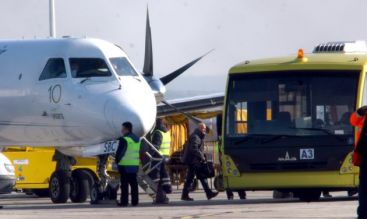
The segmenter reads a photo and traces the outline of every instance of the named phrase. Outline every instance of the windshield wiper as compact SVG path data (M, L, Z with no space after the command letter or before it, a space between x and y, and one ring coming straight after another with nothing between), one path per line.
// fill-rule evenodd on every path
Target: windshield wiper
M329 130L321 128L295 128L293 129L304 130L315 131L319 131L325 133L330 136L332 136L336 139L340 141L343 141L344 143L344 139L336 135L332 132Z
M264 144L269 143L275 141L279 139L290 137L295 137L299 138L300 137L304 137L302 136L292 135L280 134L279 135L275 135L269 138L265 139L262 142L261 140L261 144Z
M80 81L80 84L82 84L87 81L91 79L90 77L88 77L84 78L84 79Z

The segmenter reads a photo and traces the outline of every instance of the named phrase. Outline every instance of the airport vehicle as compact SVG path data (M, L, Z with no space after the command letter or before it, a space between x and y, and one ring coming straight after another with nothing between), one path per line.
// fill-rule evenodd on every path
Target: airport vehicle
M4 154L0 153L0 194L3 194L12 192L15 184L16 178L14 172L14 167L10 161Z
M34 194L40 197L50 197L50 192L49 187L50 183L50 179L56 167L56 162L52 160L55 153L55 149L51 148L19 147L8 147L4 149L3 154L14 164L16 181L15 190L24 192L28 194ZM96 167L97 159L92 157L87 158L81 157L76 157L76 163L72 167L74 177L82 172L88 177L84 179L78 185L76 180L71 183L72 188L77 187L79 189L72 189L72 191L69 195L71 201L77 203L85 202L89 195L91 187L98 178ZM108 187L108 194L110 199L116 198L118 186L118 182L114 185ZM112 169L112 162L108 162L107 167L108 175L114 179L117 179L117 172Z
M355 139L353 129L349 123L349 116L356 108L367 104L367 86L366 82L367 52L366 41L354 41L352 42L333 42L317 45L311 54L306 54L300 49L296 55L292 56L243 62L231 68L228 77L223 124L222 160L225 186L230 189L267 190L276 190L288 192L292 192L302 200L309 201L320 199L321 190L355 190L358 185L358 168L352 165L351 156Z
M121 124L126 121L130 121L133 125L135 135L144 136L153 126L156 118L157 106L164 98L165 86L189 68L204 56L198 58L173 72L161 78L156 78L153 73L153 60L149 16L147 16L146 37L146 49L144 67L142 74L132 65L127 55L119 46L103 40L82 38L56 38L29 40L0 40L0 75L2 79L0 83L0 146L20 146L55 147L56 151L53 158L56 162L56 168L50 179L51 198L54 203L61 203L66 202L72 189L78 188L70 186L75 182L79 185L85 183L87 176L86 172L75 173L70 171L75 163L75 156L89 157L94 156L98 157L97 167L98 179L91 191L92 200L98 200L108 187L109 177L106 173L106 163L108 159L108 155L115 152L120 134Z

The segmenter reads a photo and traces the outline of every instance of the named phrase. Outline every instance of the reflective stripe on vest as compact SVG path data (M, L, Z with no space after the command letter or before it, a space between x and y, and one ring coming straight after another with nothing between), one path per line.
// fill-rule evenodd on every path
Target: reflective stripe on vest
M139 142L135 142L131 137L124 137L127 143L127 147L126 151L124 155L121 159L118 164L121 166L139 166L140 162L140 140Z
M171 136L169 131L165 132L161 131L162 130L157 130L158 132L162 134L162 140L159 151L162 155L169 156L170 154L171 140Z

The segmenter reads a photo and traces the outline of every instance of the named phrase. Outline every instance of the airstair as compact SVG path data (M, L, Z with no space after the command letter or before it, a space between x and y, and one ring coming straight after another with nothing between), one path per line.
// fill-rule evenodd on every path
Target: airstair
M146 137L144 137L141 139L145 146L144 157L144 159L138 173L138 183L141 188L155 201L158 189L158 186L149 175L152 171L158 168L160 168L161 163L165 161L163 156ZM151 154L154 153L154 156Z

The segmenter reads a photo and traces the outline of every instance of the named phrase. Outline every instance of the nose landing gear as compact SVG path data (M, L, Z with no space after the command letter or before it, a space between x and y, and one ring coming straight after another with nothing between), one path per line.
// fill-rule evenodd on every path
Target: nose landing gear
M90 196L90 203L93 204L97 204L101 202L103 200L116 200L117 196L117 192L119 187L119 180L111 177L107 172L107 168L106 167L109 155L105 154L106 155L102 155L98 156L97 171L100 180L95 182L93 186L91 187Z

